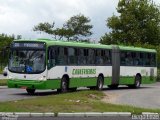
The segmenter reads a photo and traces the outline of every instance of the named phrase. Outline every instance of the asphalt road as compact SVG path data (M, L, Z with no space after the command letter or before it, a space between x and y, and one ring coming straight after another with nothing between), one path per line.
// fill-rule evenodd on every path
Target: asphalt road
M106 94L107 98L108 96L112 99L109 100L110 103L121 104L131 105L134 106L148 108L160 108L160 81L159 83L144 85L142 85L142 87L138 89L129 89L129 88L125 86L121 86L117 89L112 90L108 88L106 88L102 91ZM46 90L40 91L41 90L36 91L35 95L32 96L27 94L26 90L22 89L9 89L5 86L0 86L0 101L16 101L16 100L32 98L40 96L54 95L58 93L55 91L50 90ZM84 88L80 88L80 90L86 89Z
M3 79L7 79L7 77L5 76L2 75L4 74L0 74L0 80Z
M123 86L117 89L111 90L105 90L104 92L106 95L109 94L114 97L113 98L113 99L109 101L109 102L117 104L121 104L130 105L138 107L149 108L159 108L160 110L160 82L158 82L154 84L142 85L141 88L137 89L130 89L127 87L123 87Z
M38 96L44 96L56 94L58 93L56 91L48 90L42 90L44 91L37 90L35 94L36 95L28 95L25 89L17 89L7 88L7 86L0 86L0 100L1 102L6 101L14 101L24 99L34 98Z

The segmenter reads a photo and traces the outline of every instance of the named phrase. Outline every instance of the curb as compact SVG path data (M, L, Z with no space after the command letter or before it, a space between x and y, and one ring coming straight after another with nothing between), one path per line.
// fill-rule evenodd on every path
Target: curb
M105 112L101 114L103 114L103 116L125 116L125 117L133 115L129 112Z
M145 112L142 112L142 115L160 115L157 113Z
M112 116L120 116L131 117L131 113L129 112L101 112L103 113L99 112L83 112L85 113L81 112L83 113L58 113L58 115L56 116L61 117L97 117Z
M13 116L22 117L102 117L113 116L118 117L116 116L125 117L132 117L132 114L129 112L85 112L69 113L54 113L50 112L46 113L39 113L23 112L0 112L0 117L8 117L12 116L15 117ZM159 113L144 112L143 111L141 115L159 115Z
M15 112L14 114L19 116L20 117L30 117L30 112Z
M23 112L0 112L0 117L7 116L8 116L8 117L12 115L12 116L25 117L55 117L55 113L37 113Z
M58 112L57 117L84 117L85 115L86 114L81 112L79 113L59 113Z
M0 89L7 89L9 87L5 85L6 86L0 86Z

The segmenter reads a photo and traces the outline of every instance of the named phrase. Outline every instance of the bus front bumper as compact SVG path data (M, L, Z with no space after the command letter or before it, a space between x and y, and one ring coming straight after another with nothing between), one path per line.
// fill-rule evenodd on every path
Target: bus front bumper
M17 88L28 89L26 88L31 89L59 89L61 84L61 81L57 79L53 79L55 80L47 80L43 81L35 80L8 80L7 85L8 83L8 88Z
M46 89L46 81L42 81L32 80L8 80L8 82L7 83L9 88L19 88L28 89L26 88L31 89Z

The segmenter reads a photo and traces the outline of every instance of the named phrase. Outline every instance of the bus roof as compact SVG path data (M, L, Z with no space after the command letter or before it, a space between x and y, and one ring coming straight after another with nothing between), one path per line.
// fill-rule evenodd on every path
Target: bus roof
M133 51L147 52L156 52L156 50L154 49L150 49L138 47L126 46L119 46L120 50Z
M24 41L29 42L27 41L36 42L45 42L48 47L53 45L66 46L72 46L75 47L73 46L77 47L92 48L101 48L108 49L112 49L112 46L110 45L94 44L92 43L79 42L75 42L61 41L63 40L59 41L61 40L57 41L59 40L44 39L38 39L34 40L15 40L13 41L20 42L24 42L22 41L26 42Z
M31 40L13 40L16 42L27 42L31 41L32 42L45 42L48 47L54 45L65 46L82 47L87 48L85 47L92 48L99 48L108 49L112 49L113 46L115 46L119 47L120 50L133 51L148 52L156 52L156 50L154 49L149 49L138 47L131 46L127 46L111 45L95 44L91 43L79 42L71 42L59 40L58 42L58 40L46 39L33 39Z

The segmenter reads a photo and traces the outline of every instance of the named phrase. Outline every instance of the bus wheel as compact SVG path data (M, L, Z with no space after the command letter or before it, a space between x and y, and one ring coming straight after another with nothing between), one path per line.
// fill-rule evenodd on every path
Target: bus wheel
M33 95L35 93L35 89L26 89L27 93L31 95Z
M72 90L70 91L75 92L77 89L77 87L73 87L75 88L69 88L69 90Z
M138 75L136 75L135 79L134 88L140 88L141 82L141 77Z
M96 89L98 90L102 90L103 88L104 80L103 82L103 77L101 76L99 76L97 80L97 84Z
M89 88L91 90L96 90L96 87L94 86L90 86L92 87L86 87Z
M141 82L141 77L138 75L136 75L134 84L130 85L127 86L130 88L140 88Z
M118 85L109 85L107 86L111 89L117 89L118 87Z
M61 92L64 93L68 91L68 82L66 77L63 77L61 81Z

